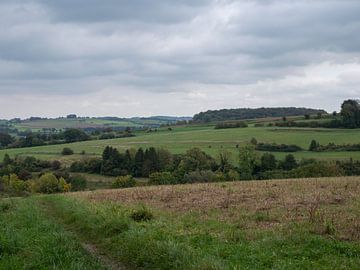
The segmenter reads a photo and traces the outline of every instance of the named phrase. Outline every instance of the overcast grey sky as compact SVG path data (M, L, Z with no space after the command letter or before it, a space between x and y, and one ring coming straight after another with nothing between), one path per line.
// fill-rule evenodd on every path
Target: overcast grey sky
M111 115L115 116L190 115L208 109L272 106L302 106L338 110L342 99L360 97L360 0L340 0L288 0L237 1L225 0L187 0L183 1L161 0L0 0L0 118L39 116L58 116L70 113L93 116Z

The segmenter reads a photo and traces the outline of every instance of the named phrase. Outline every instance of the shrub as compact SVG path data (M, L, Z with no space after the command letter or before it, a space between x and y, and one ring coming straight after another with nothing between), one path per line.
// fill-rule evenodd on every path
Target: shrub
M25 180L23 181L28 180L32 178L32 174L27 170L23 169L21 169L18 174L19 179L23 180Z
M113 133L105 133L101 135L100 135L99 139L102 140L110 139L114 139L115 138L115 134Z
M156 185L160 185L175 184L175 177L169 172L156 172L149 175L149 184Z
M71 184L68 184L65 180L65 179L61 177L59 180L59 188L61 192L69 192L71 188Z
M285 170L290 170L294 169L298 166L297 162L295 158L292 154L288 154L287 157L286 155L284 161L281 162L281 168Z
M57 160L53 160L55 161L52 161L51 166L52 170L59 170L61 167L61 162Z
M54 171L53 173L58 179L63 178L66 180L70 178L70 175L68 171L66 170L57 170L59 171Z
M314 162L316 163L309 164L290 171L290 177L297 178L321 177L328 177L339 176L344 175L344 171L336 164L334 163L318 162Z
M70 177L68 181L71 185L71 189L74 191L78 191L85 190L87 186L87 181L85 177L81 175L77 175Z
M226 179L229 181L233 181L240 180L240 176L238 172L235 170L229 170L229 171L226 175Z
M248 124L246 122L240 121L236 121L238 122L221 122L216 124L215 129L219 129L236 128L244 128L248 127Z
M136 210L134 210L130 216L134 221L139 222L149 221L153 219L153 215L150 210L149 210L144 207L143 208Z
M208 182L214 182L218 181L218 178L215 173L210 170L206 170L202 171L196 170L198 171L193 171L186 174L185 174L182 182L185 183Z
M319 146L320 146L318 142L316 140L312 140L309 147L309 151L316 151Z
M63 149L61 153L63 155L70 155L74 154L73 150L67 147L63 148Z
M58 180L54 174L50 173L45 173L47 174L42 175L38 180L34 182L34 191L37 192L49 194L59 192L63 192L64 190L64 186L66 183L65 179L60 177L61 181Z
M256 138L253 137L250 142L252 145L257 145L258 142L257 142Z
M18 178L19 177L15 174L10 174L12 175L2 177L1 181L0 179L1 184L3 187L4 192L14 195L22 195L27 192L29 191L29 187L28 183Z
M130 175L125 175L127 176L121 176L117 177L113 183L112 184L112 188L125 188L134 187L136 184L136 182L134 178Z
M360 151L360 144L347 144L337 145L333 143L330 143L326 145L320 145L320 144L313 140L309 148L309 151L323 152L328 151Z
M70 171L73 172L84 172L96 174L100 174L102 165L102 160L99 158L88 158L90 159L85 159L78 161L73 162L70 166Z
M2 203L0 200L0 213L2 212L6 212L11 209L12 205L10 202L6 201L2 201Z
M279 152L294 152L301 151L302 149L302 148L296 145L277 144L275 143L270 144L266 143L258 143L256 146L256 150L260 151Z

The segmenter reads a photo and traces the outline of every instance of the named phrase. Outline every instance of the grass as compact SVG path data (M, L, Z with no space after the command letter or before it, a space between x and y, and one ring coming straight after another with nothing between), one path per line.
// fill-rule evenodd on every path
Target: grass
M87 181L87 190L104 189L108 189L112 188L112 184L115 180L118 177L94 174L86 173L71 173L72 177L73 176L79 175L84 177ZM136 186L144 186L148 184L148 178L144 178L139 177L135 178L136 182Z
M48 232L59 231L65 235L70 234L62 231L64 227L75 235L69 248L73 252L78 246L74 241L89 241L109 257L124 264L130 269L357 269L360 262L360 177L341 178L234 182L222 183L148 187L141 187L123 190L102 190L61 195L41 196L17 200L16 210L5 210L6 219L1 219L1 230L7 232L8 239L28 239L21 232L10 228L28 226L30 231L34 231L33 240L29 240L35 250L43 247L47 249L58 249L65 241L60 241L52 248L42 243L49 237ZM55 253L44 250L47 255L45 261L54 260ZM24 219L35 215L37 218ZM51 229L40 230L44 226ZM54 263L58 268L59 260ZM16 258L21 261L27 258ZM44 221L45 216L50 221ZM58 224L52 225L55 220Z
M34 198L19 199L4 199L0 200L0 269L14 270L20 269L105 269L98 261L84 251L77 240L74 235L64 230L62 226L57 224L47 217L38 204L34 203L38 200Z
M139 128L148 125L156 125L165 124L169 122L165 119L166 120L152 119L144 119L138 118L118 120L108 120L97 118L82 118L72 119L63 118L59 119L52 119L30 120L25 120L11 125L21 131L27 130L40 131L44 128L50 129L54 128L58 130L68 128L93 128L116 127L126 127ZM5 119L2 123L0 119L0 123L6 124Z
M64 129L65 128L90 128L88 127L96 128L100 128L108 126L117 127L119 126L124 127L140 127L142 126L131 121L112 121L100 119L93 118L85 119L67 119L53 119L31 120L27 120L13 125L20 130L25 130L30 129L36 131L46 128Z
M173 127L172 132L164 128L160 129L156 132L147 133L145 132L138 132L136 137L80 142L65 145L75 151L76 155L69 157L64 157L59 154L64 147L64 144L59 145L43 146L27 148L10 149L0 150L0 160L7 152L10 156L21 155L32 155L42 159L72 159L70 160L78 159L85 156L79 154L84 150L86 153L85 157L100 155L105 147L108 145L116 147L122 151L132 147L136 148L141 147L145 148L150 146L167 148L174 153L183 153L191 147L198 147L210 154L215 156L220 149L229 149L233 154L233 159L235 160L237 151L236 144L240 145L249 142L254 136L259 142L295 144L307 149L312 139L316 140L321 144L326 144L333 142L337 144L360 143L359 139L360 129L349 130L337 129L317 129L295 128L275 128L261 127L257 128L251 127L247 128L225 129L216 130L210 125L195 125L193 126L185 126ZM293 153L298 159L305 158L315 158L327 160L342 159L347 159L351 157L356 160L360 160L360 152L327 152L317 153L306 151ZM287 153L274 153L279 158L283 157Z

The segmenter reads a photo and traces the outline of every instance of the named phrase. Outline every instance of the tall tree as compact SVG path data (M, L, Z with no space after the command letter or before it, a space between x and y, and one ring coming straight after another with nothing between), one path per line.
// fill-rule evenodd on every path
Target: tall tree
M230 170L232 166L231 165L231 152L222 149L222 150L219 151L218 157L219 165L219 169L220 171L225 173L229 171Z
M290 170L294 169L298 166L297 162L295 158L292 154L288 154L285 158L282 164L282 168L285 170Z
M350 99L345 101L344 101L341 107L341 113L343 124L345 127L350 128L356 128L360 127L360 106L359 101Z
M270 153L264 153L261 157L261 170L264 171L272 170L276 168L276 159L274 155Z
M148 175L159 170L159 162L157 153L155 148L153 147L149 147L151 148L146 149L144 156L143 171L143 175L146 176L150 176Z
M136 153L135 155L134 168L134 175L138 177L140 176L144 176L142 174L143 169L144 157L144 152L142 148L139 148Z
M256 167L259 163L259 158L257 154L253 145L245 145L247 146L240 147L239 150L239 162L240 178L246 180L252 179Z

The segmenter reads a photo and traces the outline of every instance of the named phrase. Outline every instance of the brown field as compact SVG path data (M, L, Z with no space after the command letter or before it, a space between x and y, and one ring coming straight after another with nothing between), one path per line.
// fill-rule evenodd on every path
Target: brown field
M100 190L89 192L74 193L70 195L82 198L96 203L101 202L112 202L119 203L129 206L140 204L171 214L181 215L191 212L198 212L201 218L213 218L237 224L245 229L257 227L270 228L280 228L290 223L299 223L306 222L312 224L317 233L326 234L330 230L336 230L338 239L347 240L360 240L360 177L345 177L339 178L302 179L286 180L252 181L166 186L139 187L128 189L106 190Z

